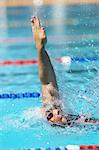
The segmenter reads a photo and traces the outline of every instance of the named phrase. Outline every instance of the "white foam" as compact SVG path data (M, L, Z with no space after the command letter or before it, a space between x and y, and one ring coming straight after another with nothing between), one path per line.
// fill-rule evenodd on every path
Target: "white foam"
M31 107L33 108L29 108L29 109L24 111L23 114L24 119L26 120L35 119L39 119L43 118L43 112L42 112L40 107L35 107L37 108Z

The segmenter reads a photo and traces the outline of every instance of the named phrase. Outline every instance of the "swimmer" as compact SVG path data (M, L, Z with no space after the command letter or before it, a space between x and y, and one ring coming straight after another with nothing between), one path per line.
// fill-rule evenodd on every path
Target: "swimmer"
M56 76L54 70L47 52L45 49L45 46L47 42L47 37L44 28L41 26L40 21L38 18L39 17L32 17L31 21L32 23L32 29L35 42L38 53L38 57L39 75L42 86L42 92L43 106L42 111L43 111L45 116L48 121L49 122L53 125L58 125L62 127L62 126L66 125L70 125L76 123L95 124L99 124L99 120L97 120L93 118L87 118L83 116L79 116L70 114L67 115L63 112L61 104L60 99L59 91L56 79Z

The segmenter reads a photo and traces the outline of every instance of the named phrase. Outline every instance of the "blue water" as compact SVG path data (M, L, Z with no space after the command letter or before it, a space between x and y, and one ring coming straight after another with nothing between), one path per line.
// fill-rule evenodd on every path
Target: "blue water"
M35 46L34 41L32 41L32 35L30 23L30 19L33 14L39 16L46 30L48 37L48 43L46 47L51 58L59 58L64 56L68 56L72 58L83 58L85 59L90 58L91 61L77 61L72 62L69 66L61 64L57 62L52 60L55 70L57 77L58 84L62 95L65 109L67 113L79 114L83 114L94 117L99 119L99 51L99 5L77 5L73 6L52 6L30 7L0 8L0 17L1 21L0 26L0 61L12 60L37 59L37 54ZM99 145L99 131L96 125L83 127L84 126L72 127L73 128L66 127L65 129L55 128L51 127L46 121L46 120L39 115L40 114L39 109L42 105L41 96L40 98L20 99L12 100L4 99L0 99L0 149L3 150L23 148L27 149L33 147L49 147L62 146L70 144L75 144L79 145L84 144L89 144L87 145L95 144ZM41 87L40 82L38 76L38 65L32 65L16 66L12 65L10 66L0 66L0 93L6 93L37 92L41 92ZM94 58L98 58L95 61Z

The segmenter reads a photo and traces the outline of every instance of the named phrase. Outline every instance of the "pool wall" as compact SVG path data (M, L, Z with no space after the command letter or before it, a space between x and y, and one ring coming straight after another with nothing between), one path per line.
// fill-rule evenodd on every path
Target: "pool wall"
M99 0L68 0L70 1L64 0L59 0L55 1L47 0L27 0L29 1L25 0L21 1L11 0L4 0L0 1L0 6L29 6L37 4L35 5L39 4L37 3L41 4L39 3L49 5L52 4L50 5L55 4L53 5L60 4L67 4L72 5L70 4L75 4L82 3L80 4L87 3L99 3Z

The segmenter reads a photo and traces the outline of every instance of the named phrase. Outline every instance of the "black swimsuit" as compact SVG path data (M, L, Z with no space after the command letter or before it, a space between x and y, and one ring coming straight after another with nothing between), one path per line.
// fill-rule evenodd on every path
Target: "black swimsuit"
M54 103L54 105L49 107L49 105L44 106L47 108L46 111L46 116L47 120L51 123L52 126L61 126L59 127L73 126L73 125L78 123L76 122L80 119L82 119L80 115L76 115L70 114L63 115L62 112L60 105L55 105ZM66 119L66 123L54 123L49 120L53 117L53 112L51 112L55 109L60 110L58 112L58 116L59 114ZM84 116L83 115L84 119L84 122L87 123L96 123L97 121L97 119L93 118L87 118Z

